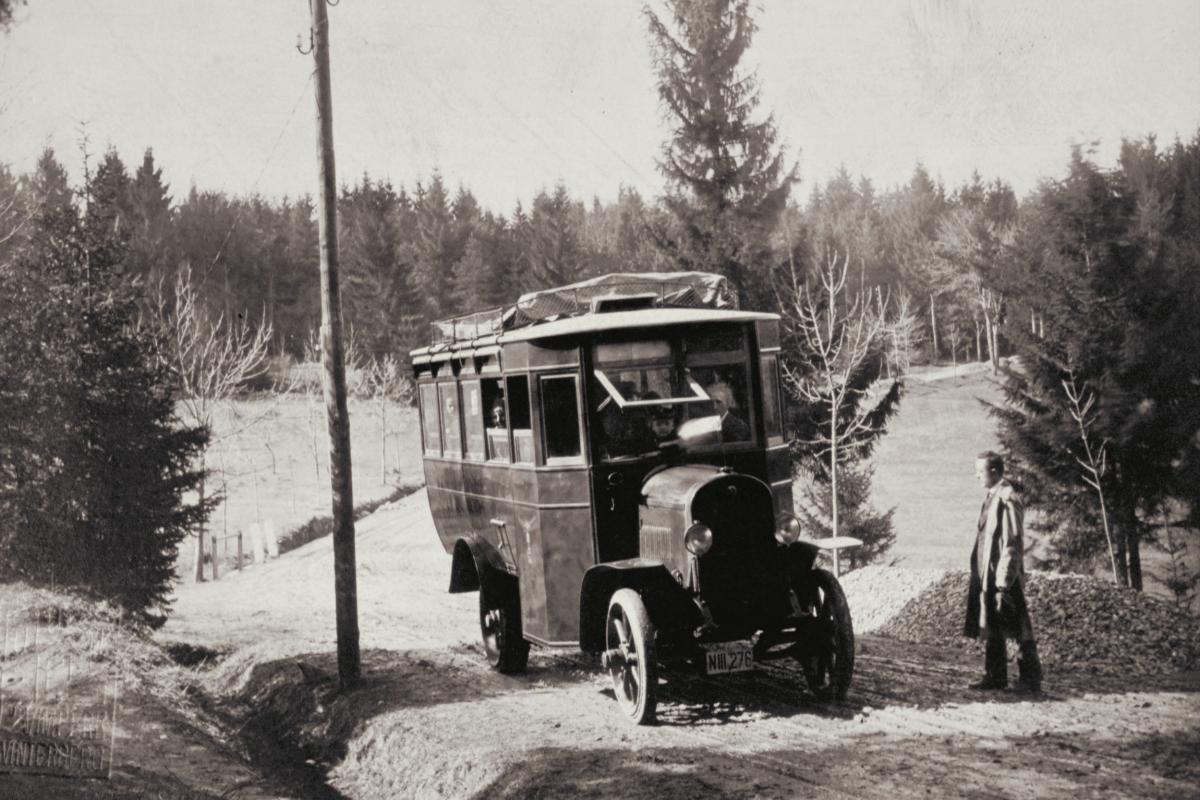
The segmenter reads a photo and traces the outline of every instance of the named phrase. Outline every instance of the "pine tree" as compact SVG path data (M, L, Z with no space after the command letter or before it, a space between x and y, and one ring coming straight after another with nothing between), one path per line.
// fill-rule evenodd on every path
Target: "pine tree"
M74 205L73 196L66 171L58 161L52 148L46 148L40 156L33 174L23 179L28 209L36 224L31 230L52 231L69 229L78 223L77 211Z
M162 180L162 169L156 167L152 150L148 148L145 152L142 163L138 168L129 187L132 232L126 259L131 275L141 277L148 283L152 284L159 280L168 278L175 265L169 255L172 203L168 187Z
M895 507L879 513L870 503L870 492L874 469L863 460L855 460L846 466L841 473L837 491L839 508L838 535L849 536L863 541L860 547L848 549L843 557L848 559L850 569L879 561L895 543L896 535L893 519ZM827 481L813 479L804 484L796 505L797 515L803 529L812 539L834 536L831 511L833 505L831 484Z
M53 191L41 191L35 231L13 265L0 271L0 404L19 413L0 427L0 531L5 575L77 587L120 604L141 622L156 625L165 618L179 541L212 511L210 506L185 504L184 495L197 487L202 476L190 466L207 441L207 429L182 424L176 415L177 383L157 356L162 344L154 330L136 324L136 297L121 279L126 235L115 210L120 170L107 158L85 191L91 202L83 219ZM53 190L59 171L47 153L32 184Z
M786 205L791 186L798 181L797 167L785 168L773 116L755 122L759 101L757 82L738 67L756 31L748 0L668 0L670 24L647 8L659 86L659 95L673 129L659 164L671 192L664 200L675 224L658 232L658 241L680 267L719 273L729 278L747 308L767 308L773 303L769 287L770 237Z
M418 305L411 283L413 265L400 233L405 210L400 206L408 200L395 191L389 182L373 182L365 174L359 185L343 192L340 214L342 257L344 281L344 311L347 321L360 336L367 351L373 358L397 354L405 344L404 332Z
M456 231L447 193L440 174L435 173L427 187L418 184L416 203L417 238L415 242L417 257L418 281L425 305L425 319L434 320L454 314L452 287L453 266L460 256L456 251Z
M116 269L119 275L127 270L128 243L133 231L132 183L124 164L115 150L109 148L85 187L86 197L84 219L84 225L95 248L89 254L90 266L99 269Z
M582 240L584 211L581 204L571 200L564 185L559 183L552 196L543 191L534 199L528 222L527 256L534 288L544 288L569 284L585 276L586 265Z
M284 266L276 275L271 285L270 304L268 314L277 338L277 345L294 357L301 357L311 332L319 326L318 232L314 205L310 197L305 196L294 201L286 202L281 210L283 232L282 255Z
M1104 499L1103 515L1111 523L1117 581L1142 588L1141 542L1151 537L1164 519L1195 530L1200 491L1194 432L1200 428L1200 384L1187 376L1200 375L1200 331L1195 324L1195 307L1200 295L1200 253L1194 232L1200 227L1200 138L1163 156L1152 142L1124 144L1118 169L1105 173L1074 151L1066 180L1045 184L1024 212L1019 251L1028 264L1014 275L1027 281L1010 287L1045 319L1039 332L1013 326L1021 367L1007 375L1004 406L995 409L1017 478L1024 482L1028 498L1046 511L1039 517L1052 540L1055 560L1071 567L1108 559L1099 495L1088 484L1080 462L1087 459L1079 423L1073 415L1067 387L1091 408L1085 432L1106 454L1099 479Z
M499 307L513 303L519 293L515 286L515 251L511 231L503 218L496 218L488 211L483 216L469 238L462 257L454 268L454 290L459 306L465 313Z

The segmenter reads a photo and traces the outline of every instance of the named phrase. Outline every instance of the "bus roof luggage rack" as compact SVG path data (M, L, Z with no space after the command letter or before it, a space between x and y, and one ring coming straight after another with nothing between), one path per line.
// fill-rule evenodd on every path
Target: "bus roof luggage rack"
M560 287L527 293L521 296L514 305L445 319L433 323L435 343L446 343L467 341L556 319L586 314L649 308L688 308L737 309L737 299L726 278L716 274L700 272L670 272L666 273L612 273Z
M511 326L505 324L505 318L513 316L514 308L510 306L505 308L496 308L449 318L433 322L434 336L434 343L448 343L474 340L484 336L498 334Z
M659 307L737 309L736 297L724 276L700 272L674 272L670 273L613 273L561 287L528 293L517 299L513 328L568 316L636 308Z

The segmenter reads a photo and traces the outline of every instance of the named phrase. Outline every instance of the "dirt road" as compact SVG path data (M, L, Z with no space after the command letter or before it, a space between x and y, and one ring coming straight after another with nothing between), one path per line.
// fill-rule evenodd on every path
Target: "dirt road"
M581 654L534 653L528 675L507 678L485 669L477 640L475 595L447 595L448 558L437 545L422 492L359 523L360 607L367 683L348 697L334 696L332 573L330 543L323 540L235 578L187 590L163 636L231 650L208 683L268 721L266 726L326 769L333 796L357 798L426 797L1028 797L1200 797L1200 697L1194 677L1176 676L1121 686L1082 673L1050 674L1045 696L1032 701L1013 694L982 695L963 688L977 677L979 659L860 634L854 685L846 703L830 707L812 701L797 670L764 664L753 673L714 679L676 673L666 674L658 726L635 728L619 715L606 677ZM331 796L328 786L296 789L296 793Z

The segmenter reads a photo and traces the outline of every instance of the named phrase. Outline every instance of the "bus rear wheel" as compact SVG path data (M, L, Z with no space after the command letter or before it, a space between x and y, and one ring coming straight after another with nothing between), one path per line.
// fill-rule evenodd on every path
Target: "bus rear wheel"
M479 610L482 639L486 656L492 668L502 673L511 674L524 672L527 666L530 644L522 636L519 592L516 580L511 576L489 568L480 575Z

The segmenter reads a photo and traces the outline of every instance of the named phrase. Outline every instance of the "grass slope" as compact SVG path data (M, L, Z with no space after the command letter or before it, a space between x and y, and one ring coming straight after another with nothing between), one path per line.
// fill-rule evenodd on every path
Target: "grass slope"
M1001 401L1000 387L985 373L977 371L967 375L931 381L910 378L900 411L876 451L873 502L881 511L894 506L897 541L884 560L915 568L964 568L969 558L982 493L973 475L975 456L982 451L999 447L995 426L978 400Z

